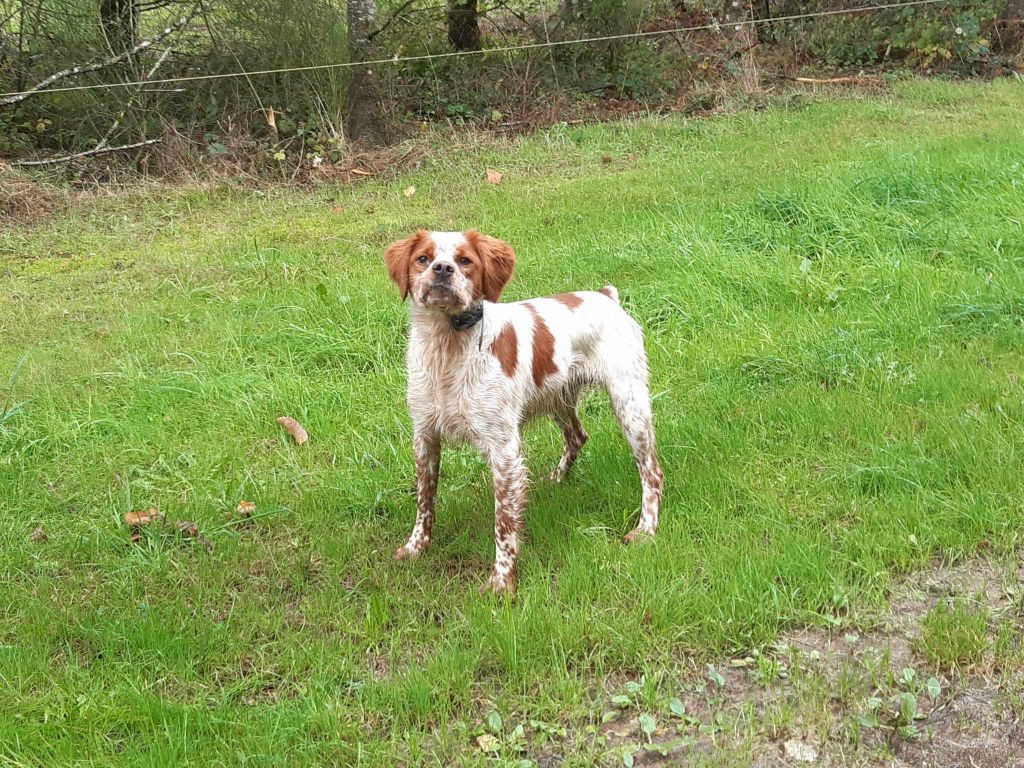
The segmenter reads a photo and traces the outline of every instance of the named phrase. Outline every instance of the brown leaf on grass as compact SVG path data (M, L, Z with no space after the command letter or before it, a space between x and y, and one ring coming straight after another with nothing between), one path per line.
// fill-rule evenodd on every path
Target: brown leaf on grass
M486 178L487 182L496 185L501 183L503 179L503 174L496 170L491 169L487 169L486 174Z
M604 155L601 160L603 164L610 164L613 162L613 158L609 155Z
M44 543L49 539L43 528L43 527L40 523L29 535L29 540L34 543Z
M177 522L176 527L177 531L183 536L187 538L200 538L199 529L197 524L191 521L185 520L181 520Z
M483 734L475 738L480 751L487 753L492 753L500 751L501 743L499 739L493 735L489 734Z
M330 212L333 214L340 214L345 212L345 206L335 205L330 208Z
M293 418L288 416L281 416L276 419L277 423L283 427L292 437L297 445L302 445L309 439L309 435L300 423Z
M359 176L368 177L372 175L372 173L366 170L358 168L354 168L350 170L351 174Z
M235 510L239 517L243 519L250 518L255 512L256 508L256 504L252 502L244 500L240 500Z
M141 510L127 513L124 517L125 523L131 528L136 528L147 525L163 516L155 507L151 507Z

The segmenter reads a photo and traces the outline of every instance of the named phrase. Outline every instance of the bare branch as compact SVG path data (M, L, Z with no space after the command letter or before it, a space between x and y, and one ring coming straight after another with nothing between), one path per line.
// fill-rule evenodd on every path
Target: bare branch
M153 45L161 41L186 25L192 19L193 12L163 29L159 34L148 40L141 41L132 48L108 59L90 64L70 67L53 74L26 90L0 99L0 106L7 106L18 103L35 94L44 90L58 80L110 67L127 60Z
M110 140L117 130L139 96L139 91L130 97L103 137L97 144L95 149L99 150L108 146ZM145 81L150 80L173 49L169 45L163 51L157 60L141 80ZM188 15L183 18L184 24L188 23L199 11L202 5L202 0L198 1Z
M135 149L159 143L163 140L162 139L151 139L131 144L112 147L106 147L98 149L93 149L69 155L41 160L17 161L10 163L13 166L41 166L57 164L69 162L77 159L126 150Z
M407 0L390 14L388 18L383 25L368 34L366 39L371 41L380 34L387 30L389 26L397 20L404 12L419 0Z

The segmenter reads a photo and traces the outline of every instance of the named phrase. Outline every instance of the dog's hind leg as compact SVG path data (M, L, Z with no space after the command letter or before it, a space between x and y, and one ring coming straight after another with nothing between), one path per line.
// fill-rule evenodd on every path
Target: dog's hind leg
M561 430L564 438L564 451L556 468L548 475L546 479L553 482L561 482L571 470L576 461L583 446L588 441L588 436L579 418L575 402L571 405L552 413L552 417Z
M640 518L636 527L624 537L627 543L640 536L653 535L658 527L660 504L663 492L664 476L657 457L650 396L648 391L646 361L641 358L629 366L621 366L606 381L611 403L623 433L630 446L639 472L643 494Z

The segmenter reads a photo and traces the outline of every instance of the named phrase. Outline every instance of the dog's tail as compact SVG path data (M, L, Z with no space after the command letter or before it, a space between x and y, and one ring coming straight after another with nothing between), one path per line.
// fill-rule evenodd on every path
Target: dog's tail
M620 303L619 298L619 292L613 285L607 285L598 290L599 292L607 296L617 303Z

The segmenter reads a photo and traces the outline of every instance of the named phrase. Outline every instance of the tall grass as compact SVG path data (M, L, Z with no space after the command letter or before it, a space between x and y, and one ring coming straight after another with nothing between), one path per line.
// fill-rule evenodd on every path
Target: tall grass
M550 131L490 149L442 151L419 172L399 181L310 193L154 192L84 205L41 224L0 233L0 607L0 755L15 764L425 764L485 761L471 737L490 707L512 722L533 718L582 731L601 716L607 682L646 672L665 681L728 652L761 646L792 624L855 625L860 609L881 604L894 574L922 565L939 552L958 558L980 545L1011 546L1021 529L1022 343L1024 156L1018 129L1024 91L1009 81L987 86L908 82L884 99L794 100L768 111L703 122L667 119ZM394 564L389 555L412 521L414 495L403 377L404 310L388 284L379 258L385 243L417 226L480 228L512 241L521 259L508 299L613 283L647 331L659 444L667 480L662 530L651 545L625 548L618 541L638 513L637 475L604 399L591 397L582 411L591 438L569 483L532 488L518 599L509 605L477 596L492 554L490 489L484 464L468 450L446 451L433 549L414 564ZM122 514L148 505L198 524L212 550L157 524L137 546L129 542ZM545 422L527 431L530 473L540 477L559 457L558 430ZM301 420L313 437L299 449L273 423L284 412ZM260 517L246 526L228 515L240 498L255 501ZM483 182L487 166L505 171L500 187ZM27 536L40 523L49 540Z

